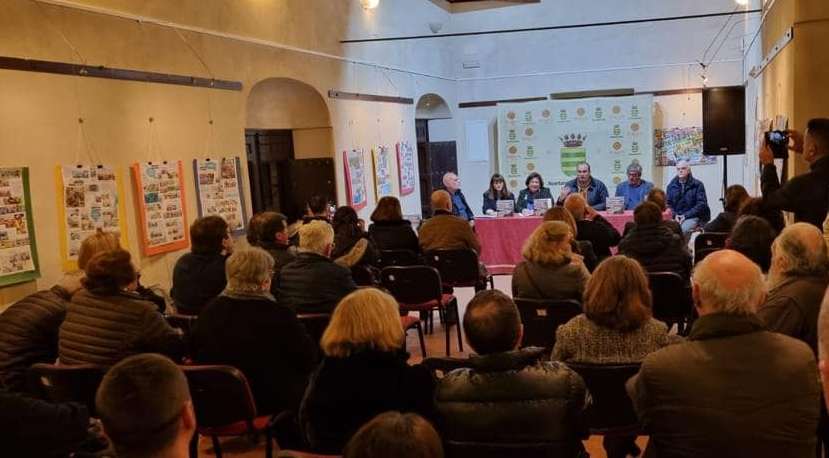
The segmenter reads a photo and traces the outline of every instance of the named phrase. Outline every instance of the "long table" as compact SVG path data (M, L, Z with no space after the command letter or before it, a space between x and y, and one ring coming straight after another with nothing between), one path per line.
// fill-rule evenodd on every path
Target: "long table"
M491 274L509 274L522 259L521 252L522 247L533 231L544 219L540 216L511 216L494 218L480 217L475 219L476 232L482 247L480 255L481 262L486 265ZM608 221L622 234L626 223L633 221L633 211L627 211L621 214L610 214L606 212L597 212Z

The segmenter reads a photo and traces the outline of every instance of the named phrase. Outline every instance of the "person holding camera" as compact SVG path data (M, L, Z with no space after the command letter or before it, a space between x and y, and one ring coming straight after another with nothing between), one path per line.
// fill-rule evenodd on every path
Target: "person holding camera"
M767 133L760 149L759 160L763 167L761 178L761 190L764 203L767 208L794 212L796 222L807 222L821 229L829 209L829 118L816 118L808 121L805 135L792 129L782 134L783 140L775 142L774 134L781 136L779 132ZM774 162L775 157L784 159L788 156L787 149L799 153L810 166L810 172L795 177L781 186Z

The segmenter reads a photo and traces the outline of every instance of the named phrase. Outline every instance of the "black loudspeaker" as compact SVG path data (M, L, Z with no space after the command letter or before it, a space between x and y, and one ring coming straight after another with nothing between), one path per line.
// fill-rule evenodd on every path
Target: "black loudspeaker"
M734 155L745 154L746 149L745 98L745 87L726 87L720 88L705 89L703 93L703 154L708 155Z

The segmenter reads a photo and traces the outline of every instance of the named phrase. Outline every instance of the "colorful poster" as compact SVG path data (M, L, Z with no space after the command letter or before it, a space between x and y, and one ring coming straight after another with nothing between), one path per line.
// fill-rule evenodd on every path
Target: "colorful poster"
M134 194L138 211L141 231L143 252L147 256L187 248L189 244L189 236L184 193L182 161L170 162L165 161L161 163L146 162L133 164L132 169L135 187Z
M363 208L367 205L367 188L365 180L365 172L364 149L353 149L350 151L343 151L343 155L348 203L354 210L359 210Z
M197 159L193 161L199 216L218 215L225 219L234 235L244 234L247 217L242 186L240 163L238 157L226 157L215 160L208 158L203 160Z
M393 195L393 178L392 174L393 168L393 163L391 152L387 146L379 146L372 149L372 153L375 178L375 192L377 200L386 196Z
M643 166L645 179L652 180L653 150L652 96L623 97L558 100L517 104L499 104L498 127L500 173L506 177L510 189L516 192L524 187L526 176L532 172L539 172L556 197L562 185L576 177L576 165L586 160L591 166L592 175L606 184L612 196L617 185L626 180L626 169L632 162Z
M688 128L656 129L654 133L655 166L675 166L678 161L683 160L688 161L690 165L700 165L717 164L716 156L707 156L703 155L703 132L701 128L695 127Z
M61 253L65 271L77 270L77 258L81 243L87 237L99 229L108 232L115 232L121 240L122 246L128 246L124 203L120 198L123 193L122 183L113 168L102 165L80 165L58 166L57 171L59 208L59 222Z
M396 144L400 189L400 193L401 197L412 193L415 189L415 185L417 178L417 173L415 165L414 154L412 147L408 142L401 142Z
M0 286L4 286L34 280L40 276L38 262L32 214L28 172L28 168L0 168Z

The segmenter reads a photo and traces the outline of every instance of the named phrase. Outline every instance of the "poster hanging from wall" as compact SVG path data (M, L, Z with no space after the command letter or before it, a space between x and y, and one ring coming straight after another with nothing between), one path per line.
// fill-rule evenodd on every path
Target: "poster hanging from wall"
M183 169L181 161L169 162L165 161L161 163L144 162L133 164L132 169L135 188L134 193L139 219L142 247L144 255L149 256L189 247L189 230L187 224L183 179Z
M247 217L242 186L240 161L238 157L225 157L217 159L194 159L193 163L199 216L218 215L225 219L231 231L235 235L244 234Z
M121 198L123 191L122 181L113 168L103 165L87 165L80 164L59 166L57 170L58 208L61 255L65 271L77 270L77 258L81 243L87 237L99 229L108 232L114 232L119 236L122 246L128 247L125 212L125 204Z
M393 177L392 173L393 169L393 159L390 149L386 146L376 146L372 151L375 180L375 196L377 201L382 197L394 195Z
M591 164L592 175L605 183L613 196L616 185L626 180L626 168L633 162L639 163L644 169L644 178L651 180L653 159L652 96L597 98L570 100L556 100L517 104L498 104L499 157L500 171L507 179L510 189L523 189L526 176L532 172L540 173L555 196L563 184L575 178L577 163L585 161Z
M18 168L0 168L0 286L4 286L34 280L40 276L36 247L36 243L31 206L28 167Z
M687 128L656 129L654 133L654 143L655 165L660 166L675 166L678 161L683 160L688 161L690 165L702 165L717 164L716 156L707 156L703 155L703 132L701 128L695 127Z
M365 171L364 150L359 148L348 151L344 149L343 154L344 166L348 205L355 210L359 210L363 208L367 205L367 188L365 180Z
M411 146L408 142L400 142L396 144L400 189L400 197L411 194L415 189L415 185L417 178L414 156L414 152Z

